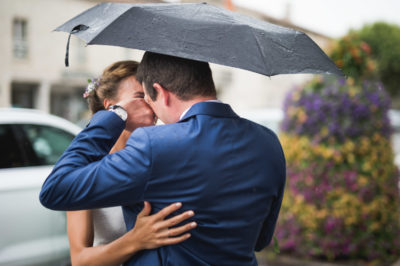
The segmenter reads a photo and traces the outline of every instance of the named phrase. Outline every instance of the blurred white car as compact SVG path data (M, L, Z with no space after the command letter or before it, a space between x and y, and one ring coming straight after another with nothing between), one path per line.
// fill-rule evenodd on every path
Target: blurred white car
M45 208L39 203L39 192L42 185L55 163L81 128L64 119L35 110L28 109L0 108L0 203L0 265L64 265L69 263L69 247L66 232L66 219L65 212L52 211Z

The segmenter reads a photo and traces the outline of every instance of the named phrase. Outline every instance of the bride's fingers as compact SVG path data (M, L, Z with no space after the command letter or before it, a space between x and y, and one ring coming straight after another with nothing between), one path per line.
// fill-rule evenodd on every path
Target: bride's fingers
M179 227L168 229L166 234L168 235L165 237L172 237L181 235L186 232L190 230L195 228L197 225L197 223L196 222L193 222L189 223Z
M182 204L183 203L177 202L179 203L174 203L164 208L157 213L153 215L153 218L156 220L162 220L169 215L180 208L181 208Z
M160 222L159 228L168 228L178 224L191 217L194 216L194 212L190 210L178 215Z
M177 237L175 237L165 238L159 242L161 246L168 245L170 245L177 244L186 240L191 236L189 233L187 233L181 236Z
M151 210L151 206L149 202L145 201L144 203L144 207L140 213L138 214L138 218L141 217L150 215Z

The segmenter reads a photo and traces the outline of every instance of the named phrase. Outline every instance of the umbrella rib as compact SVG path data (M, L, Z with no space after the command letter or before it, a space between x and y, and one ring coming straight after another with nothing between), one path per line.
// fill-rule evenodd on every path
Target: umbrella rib
M185 47L185 43L187 38L188 32L186 29L184 32L183 30L183 37L182 41L183 47ZM196 16L199 12L201 8L203 8L204 5L202 4L200 5L199 5L195 11L192 16L192 18Z
M325 63L332 65L328 68L330 69L325 69L318 72L320 73L324 73L322 72L334 74L341 76L345 75L342 72L336 65L329 57L308 35L304 33L300 32L300 33L296 35L296 42L297 44L297 39L302 38L311 42L315 48L315 52L319 52L318 53L320 57L318 58L325 59L323 60L327 62Z
M262 49L261 48L261 44L259 40L254 31L254 30L255 29L250 27L252 34L254 38L257 43L257 47L259 52L261 55L263 61L266 68L266 75L268 76L272 76L271 71L270 72L271 67L267 64L266 57Z
M118 17L117 17L111 21L110 22L108 25L103 28L101 32L103 32L109 27L121 18L124 14L128 12L132 7L130 7L125 10L125 11L118 15ZM87 42L87 45L92 44L97 44L92 42L94 41L94 40L101 35L101 33L96 35L95 35L91 40Z

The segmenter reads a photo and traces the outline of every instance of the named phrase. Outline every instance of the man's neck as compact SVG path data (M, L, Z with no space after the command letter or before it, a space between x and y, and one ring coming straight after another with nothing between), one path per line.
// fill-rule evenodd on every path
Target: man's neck
M217 100L216 97L201 97L203 96L198 97L185 101L181 100L178 98L173 94L171 94L169 108L165 111L168 111L168 116L165 116L164 119L166 118L169 120L164 121L163 119L163 122L167 124L171 123L175 123L179 121L184 113L190 109L193 105L197 103L206 101Z

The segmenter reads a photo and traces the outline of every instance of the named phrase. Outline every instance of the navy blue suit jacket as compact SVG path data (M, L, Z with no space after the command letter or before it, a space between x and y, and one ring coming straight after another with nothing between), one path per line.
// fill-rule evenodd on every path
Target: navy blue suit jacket
M191 231L192 237L183 243L140 252L127 261L128 265L258 265L254 253L268 245L271 240L281 204L285 182L285 161L283 151L276 135L269 129L237 116L228 105L214 102L202 102L194 105L178 123L136 129L128 141L125 149L117 153L108 154L124 127L124 122L112 112L102 111L95 114L87 128L80 133L62 156L45 182L40 195L40 199L43 205L53 210L73 210L105 207L122 205L127 229L133 228L137 215L142 208L144 200L149 201L155 212L173 202L183 202L183 207L179 212L190 209L195 211L194 219L198 224L197 228Z

